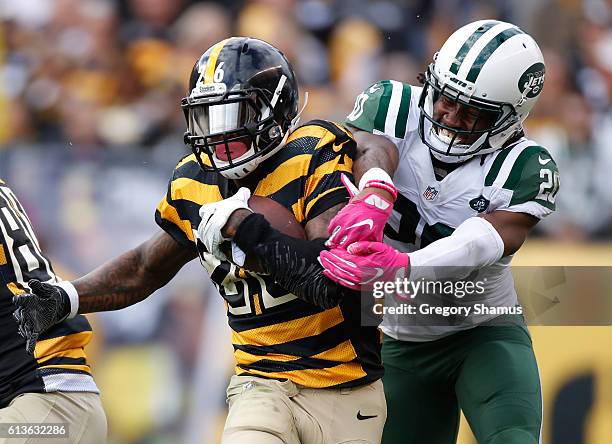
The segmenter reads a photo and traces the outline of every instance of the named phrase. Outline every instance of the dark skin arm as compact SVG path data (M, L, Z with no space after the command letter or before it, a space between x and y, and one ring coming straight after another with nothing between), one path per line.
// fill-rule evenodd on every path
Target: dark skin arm
M330 208L308 222L305 227L307 239L311 240L319 238L328 238L327 227L329 223L345 204L342 203ZM240 209L233 212L222 230L223 235L230 238L234 236L239 225L252 212L242 209Z
M399 154L396 146L387 138L354 128L351 128L353 136L357 144L356 160L353 164L353 174L357 185L360 179L367 170L377 167L382 169L392 177L397 169L399 162ZM391 194L378 188L366 188L356 196L360 197L370 193L374 193L378 194L392 203L394 200Z
M86 275L72 282L79 293L79 313L86 313L121 309L141 301L170 281L183 266L197 256L195 251L179 244L167 233L161 230L148 240L137 247L113 259Z
M85 276L72 282L79 293L79 313L86 313L121 309L141 301L170 281L183 266L197 256L196 252L179 244L163 230L158 233L134 249L129 251L106 263ZM344 204L340 204L329 209L309 222L305 227L308 239L313 239L327 236L327 224ZM238 225L251 212L239 210L232 214L228 225L232 224L234 232Z
M488 222L492 224L504 242L504 256L514 254L524 243L530 231L537 223L539 219L525 213L517 213L509 211L498 210L483 216Z

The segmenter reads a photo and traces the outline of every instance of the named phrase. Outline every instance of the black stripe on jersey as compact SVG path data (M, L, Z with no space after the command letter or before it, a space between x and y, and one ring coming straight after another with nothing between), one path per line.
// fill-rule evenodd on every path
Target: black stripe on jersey
M237 316L228 312L228 323L230 327L234 332L238 333L249 330L263 327L267 327L284 322L296 320L320 313L325 310L296 298L293 300L262 311L262 313L256 316L252 315ZM270 293L275 294L275 289L270 290L271 284L270 280L266 280L266 284ZM284 289L281 293L284 295L289 293Z
M325 352L350 339L345 325L341 323L328 329L319 335L302 338L289 342L267 346L261 346L234 344L233 346L235 350L241 350L252 355L263 356L270 354L281 354L299 356L313 356Z
M306 125L316 125L320 126L324 128L333 134L336 138L336 143L339 144L351 138L348 134L330 121L315 119L315 120L308 121Z
M86 359L83 357L79 358L61 357L53 357L39 364L45 367L51 366L64 365L87 365Z
M316 146L320 139L318 137L308 136L303 136L289 141L286 146L279 150L277 154L268 159L259 167L255 171L262 179L266 176L274 171L285 162L295 156L306 154L312 154Z
M60 323L53 326L39 337L39 340L42 340L67 336L73 334L89 331L93 331L86 317L82 315L78 315L73 318L64 320Z
M52 367L48 368L44 368L38 369L39 376L46 376L58 374L74 374L87 375L92 376L89 372L77 369L63 368L55 368ZM43 365L47 365L46 363Z
M155 222L159 225L161 229L168 233L176 242L183 246L190 248L195 248L195 244L188 238L186 237L185 233L181 230L173 223L162 218L159 210L156 210L155 215Z
M171 205L175 208L181 219L191 222L192 227L196 227L199 223L199 212L201 205L195 202L185 199L177 199L173 201L169 201Z
M305 370L326 369L348 363L312 358L301 358L291 361L278 361L263 359L248 365L242 364L238 365L238 367L248 371L249 370L255 370L268 373L285 372ZM352 362L358 362L358 360L353 360Z
M173 176L172 180L183 177L192 179L205 184L217 184L217 177L216 173L214 174L204 172L194 157L194 158L184 163L174 170ZM186 156L178 162L179 164L184 161L191 155Z
M286 207L290 209L303 195L304 184L305 176L299 176L284 185L282 188L268 196L270 198L276 201Z
M307 213L306 217L302 223L304 225L311 220L315 218L330 208L341 203L347 203L349 200L348 192L344 186L343 187L328 193L316 201ZM307 207L307 203L313 199L308 199L305 203L305 208Z
M355 387L359 387L373 382L378 380L382 378L384 373L381 365L380 370L368 371L366 376L333 386L334 389L339 389Z

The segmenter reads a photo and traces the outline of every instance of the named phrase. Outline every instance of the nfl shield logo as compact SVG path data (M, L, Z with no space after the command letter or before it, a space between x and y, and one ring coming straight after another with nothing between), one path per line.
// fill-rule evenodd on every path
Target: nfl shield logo
M436 198L439 192L439 191L432 186L428 186L426 190L424 191L423 195L426 200L430 200L430 201Z

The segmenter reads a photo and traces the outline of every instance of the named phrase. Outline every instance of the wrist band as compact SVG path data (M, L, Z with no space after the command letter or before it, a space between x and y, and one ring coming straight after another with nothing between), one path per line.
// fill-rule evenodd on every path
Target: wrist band
M56 285L64 290L67 294L69 298L70 302L70 314L68 315L68 319L74 318L77 315L79 306L79 296L77 291L73 284L69 281L59 281Z
M364 186L364 190L366 188L376 188L384 190L390 193L395 201L396 198L397 200L397 194L398 194L397 190L394 185L376 180L371 180L367 182L366 182Z
M383 169L375 167L377 168L372 168L366 171L361 178L359 184L359 190L366 188L366 184L370 181L376 181L383 182L389 184L393 186L393 182L391 177Z

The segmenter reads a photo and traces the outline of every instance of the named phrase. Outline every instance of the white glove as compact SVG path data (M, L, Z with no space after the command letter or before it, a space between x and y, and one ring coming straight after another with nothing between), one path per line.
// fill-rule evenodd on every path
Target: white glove
M205 204L200 208L199 213L201 221L198 227L197 234L198 239L203 243L208 252L220 260L229 260L225 254L220 250L220 246L223 242L229 240L221 234L221 229L225 226L232 213L239 209L246 209L252 212L248 205L248 201L251 195L250 189L242 187L232 197L213 203Z

